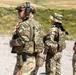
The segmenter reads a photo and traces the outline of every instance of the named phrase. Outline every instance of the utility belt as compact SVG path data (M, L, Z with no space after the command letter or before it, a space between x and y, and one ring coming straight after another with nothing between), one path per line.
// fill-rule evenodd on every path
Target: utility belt
M31 58L35 58L37 63L35 64L39 67L41 67L43 65L45 58L44 54L42 53L40 53L36 54L38 53L31 54L27 53L23 53L22 56L23 61L25 61ZM24 54L24 55L23 56L23 54Z
M22 60L25 61L31 57L35 57L35 54L23 53L22 54Z
M35 54L26 53L26 57L27 59L31 57L35 57Z
M11 52L12 53L22 53L22 51L24 47L24 45L20 46L13 46Z
M51 53L55 53L53 54L57 53L58 44L56 43L51 43L49 47L49 48L48 52Z

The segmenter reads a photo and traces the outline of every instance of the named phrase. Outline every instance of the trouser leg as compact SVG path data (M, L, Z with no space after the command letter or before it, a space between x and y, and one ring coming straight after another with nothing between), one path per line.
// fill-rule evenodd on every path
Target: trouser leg
M62 55L61 52L59 52L55 55L56 59L56 75L61 75L61 61L60 63Z
M23 65L20 70L18 75L30 75L31 73L35 68L35 57L31 56L28 57L30 58L27 58L25 62L24 61Z
M46 58L46 75L55 75L56 73L56 61L52 58L48 60Z
M32 71L30 75L37 75L37 74L39 67L37 65L33 71Z
M21 54L17 54L17 63L16 63L13 75L18 75L18 73L20 70L23 64L22 57L22 55Z
M56 63L56 75L61 75L60 63L60 59L58 59Z

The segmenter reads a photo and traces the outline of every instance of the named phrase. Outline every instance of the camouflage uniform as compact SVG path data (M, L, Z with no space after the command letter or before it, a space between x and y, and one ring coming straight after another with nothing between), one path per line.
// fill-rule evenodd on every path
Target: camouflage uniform
M73 67L73 75L76 75L76 41L75 44L73 48L74 51L72 63Z
M46 64L46 75L60 75L60 63L61 53L57 51L59 50L56 48L58 48L58 44L57 41L54 40L55 36L57 39L58 35L58 28L54 27L51 29L50 41L49 39L48 41L47 39L46 44L49 48L48 53L47 51ZM50 46L51 46L51 47L50 48Z
M60 71L60 59L61 59L62 55L61 55L61 52L58 47L60 46L58 44L59 43L59 33L62 30L55 25L56 23L55 23L52 25L52 28L50 29L50 35L49 35L49 39L47 39L45 43L46 43L47 47L48 47L47 57L46 57L46 75L61 75L61 71ZM60 18L61 18L61 15L58 14L57 13L53 15L50 17L52 21L57 22L57 23L61 23L61 21L60 21L61 19ZM59 18L59 19L58 18ZM60 19L60 20L59 19Z
M39 66L38 66L36 61L38 61L36 59L38 55L42 52L44 48L42 47L44 47L43 42L43 33L42 35L43 31L43 28L38 22L33 19L33 17L29 17L28 19L23 20L23 21L18 23L16 26L15 31L14 29L14 34L18 35L14 37L18 37L16 38L11 40L10 43L12 44L13 42L14 47L13 45L12 51L13 53L17 53L17 63L14 71L14 75L36 75L36 74L38 70ZM25 54L24 58L23 55L23 54Z

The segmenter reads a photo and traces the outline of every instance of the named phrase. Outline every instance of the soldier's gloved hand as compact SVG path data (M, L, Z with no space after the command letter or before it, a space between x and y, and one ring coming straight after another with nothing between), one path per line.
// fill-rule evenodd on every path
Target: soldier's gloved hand
M10 39L9 45L10 43L10 47L11 47L15 46L16 42L13 38L11 41Z

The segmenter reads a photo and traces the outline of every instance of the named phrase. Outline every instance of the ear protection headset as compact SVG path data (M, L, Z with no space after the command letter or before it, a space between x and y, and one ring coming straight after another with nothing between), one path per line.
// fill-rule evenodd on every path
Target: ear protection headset
M30 7L30 2L26 2L26 6L25 13L27 16L29 15L31 10Z

